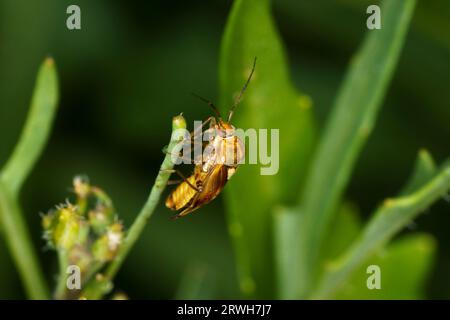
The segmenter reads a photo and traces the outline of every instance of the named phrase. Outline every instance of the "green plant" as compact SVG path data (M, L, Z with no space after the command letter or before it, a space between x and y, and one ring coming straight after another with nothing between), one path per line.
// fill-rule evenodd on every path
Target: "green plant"
M270 13L270 1L240 0L234 2L223 39L220 64L220 81L221 105L228 105L252 56L260 57L254 80L234 120L241 127L280 128L280 174L275 177L260 177L254 168L242 169L227 190L228 220L230 234L234 243L242 293L248 297L265 298L277 296L282 298L339 297L340 285L369 259L376 257L375 253L386 246L389 240L421 212L449 190L449 166L444 167L439 173L425 169L430 167L431 157L424 150L420 153L418 167L410 185L399 198L385 201L362 231L340 208L344 192L359 154L373 127L404 42L415 5L415 0L382 1L383 25L381 30L368 32L360 49L353 59L320 139L315 147L315 122L309 100L304 96L295 92L289 80L283 50ZM434 244L426 239L419 239L431 249L422 252L417 240L412 238L409 254L429 257ZM330 255L331 242L345 239L335 256ZM330 226L331 222L339 223L348 221L339 235ZM426 263L422 268L418 265L416 282L422 281ZM259 197L248 197L248 189ZM297 177L289 180L284 174ZM417 292L408 296L419 296Z
M370 31L351 63L323 132L319 131L311 98L295 89L290 79L286 56L271 13L271 0L235 0L223 37L219 68L219 105L223 108L230 105L247 76L253 57L258 56L258 65L252 81L232 122L239 128L274 128L280 130L280 173L273 176L260 176L260 166L242 166L225 190L228 229L235 249L240 289L246 298L416 298L421 296L421 285L430 267L434 249L433 239L427 235L416 234L390 241L418 215L450 190L450 163L437 169L430 154L424 150L420 151L411 177L397 197L385 200L364 227L359 220L357 208L343 197L358 157L372 130L400 55L416 2L412 0L382 1L383 30ZM102 190L75 178L76 203L57 207L42 219L48 245L57 250L60 270L54 297L58 299L75 298L99 299L111 292L113 279L150 219L165 187L173 165L169 156L178 141L173 135L168 150L147 201L129 229L124 231L108 196ZM11 157L0 173L0 226L29 297L35 299L50 298L19 204L20 190L47 141L58 104L58 82L53 60L47 58L39 72L28 118L21 137ZM179 297L208 297L210 291L202 285L207 269L197 263L185 273L178 293ZM368 263L382 265L384 276L393 287L388 293L373 294L361 289L364 285L365 267ZM66 291L66 268L70 263L79 265L85 280L81 291L73 295ZM173 132L187 126L182 116L173 118ZM399 273L398 269L410 263L416 267ZM112 233L117 240L111 248L108 237Z
M123 225L119 220L111 200L105 192L99 188L91 185L81 177L75 177L73 185L76 198L74 205L68 201L58 206L42 217L42 221L44 232L44 237L47 242L47 246L57 251L60 272L54 295L55 299L81 298L89 298L98 292L102 294L108 293L112 287L111 281L101 273L107 264L117 259L119 249L122 245L124 236ZM70 282L67 273L69 266L76 266L79 278L79 284L70 288L80 290L67 290Z
M172 134L170 142L167 148L167 153L154 183L147 201L136 218L134 222L126 234L126 236L115 258L108 267L105 272L105 276L108 281L112 281L127 255L137 240L154 211L162 193L166 186L173 167L172 158L171 156L177 145L183 137L176 134L177 130L182 129L186 129L186 122L182 115L180 115L173 118L172 125ZM107 292L103 292L100 290L95 290L88 298L96 299L100 298Z
M39 71L31 103L29 115L19 141L10 158L0 174L0 220L5 238L12 256L18 269L28 296L34 299L42 299L47 298L47 290L42 272L37 260L37 256L33 247L25 221L19 205L19 192L36 161L42 152L49 135L57 106L58 98L58 84L56 72L53 60L49 58L44 62Z
M68 203L58 206L43 217L44 235L49 246L57 251L60 271L54 297L60 299L72 297L66 290L66 268L71 264L78 265L84 280L82 290L73 297L97 299L110 292L112 288L112 279L151 216L167 183L173 165L170 154L178 142L175 132L186 127L185 119L181 115L173 118L173 135L167 149L168 151L147 201L127 233L123 234L123 227L117 219L112 202L102 190L89 184L79 177L74 179L74 188L77 198L75 205ZM28 118L19 142L8 162L2 170L0 177L0 222L11 253L17 266L29 298L36 299L45 299L49 297L43 274L39 265L19 204L19 191L42 151L48 138L56 112L58 101L58 84L55 66L53 60L49 58L43 62L39 72ZM111 234L117 240L111 241Z

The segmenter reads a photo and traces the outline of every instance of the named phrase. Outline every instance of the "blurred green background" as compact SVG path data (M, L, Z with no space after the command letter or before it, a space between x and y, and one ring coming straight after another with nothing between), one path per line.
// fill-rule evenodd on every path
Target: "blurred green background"
M27 183L22 196L22 203L49 280L58 272L54 253L45 249L41 234L39 214L70 196L71 178L77 174L87 174L93 184L101 186L110 194L126 226L130 225L147 196L163 157L162 148L168 141L172 116L183 111L188 121L205 118L210 112L205 105L189 95L192 91L217 100L217 65L221 37L232 2L228 0L190 1L116 1L106 0L86 1L44 0L37 2L21 0L0 0L0 164L4 163L15 145L27 112L38 66L46 55L52 55L57 63L61 85L61 104L49 145ZM373 134L361 156L347 194L366 218L382 198L396 193L408 176L419 148L426 147L440 164L449 153L450 118L450 3L446 0L419 1L402 56ZM202 270L201 284L212 298L237 298L238 293L233 254L227 233L221 197L190 217L175 222L168 220L172 213L161 205L123 267L116 281L116 288L125 292L132 298L173 298L188 270ZM298 87L312 97L319 124L323 125L347 65L367 30L365 26L367 5L378 1L340 0L274 0L274 15L288 54L293 80ZM450 234L450 203L441 201L403 232L422 231L431 233L437 240L438 252L426 290L427 298L450 298ZM0 246L0 298L23 298L21 285L2 240ZM69 31L66 27L66 7L71 4L80 5L82 14L82 31Z

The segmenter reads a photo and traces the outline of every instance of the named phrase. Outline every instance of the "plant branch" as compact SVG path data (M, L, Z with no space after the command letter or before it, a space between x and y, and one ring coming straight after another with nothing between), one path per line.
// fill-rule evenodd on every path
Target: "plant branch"
M59 272L57 285L56 286L55 294L54 295L56 299L60 299L60 300L64 299L66 291L67 285L67 277L66 270L68 266L68 258L67 253L65 250L61 249L57 251L58 253Z
M18 202L20 189L40 155L48 139L58 102L58 81L54 61L48 57L41 66L39 70L28 117L20 138L10 158L0 174L0 219L8 246L21 277L27 293L30 298L37 299L46 299L48 295L43 274L40 268L25 221Z
M17 194L42 152L48 139L56 112L58 99L58 80L53 59L47 58L40 68L35 87L28 116L20 138L11 156L2 171L1 177L10 190L12 194Z
M152 215L167 184L167 182L171 174L169 171L173 169L172 154L174 149L183 137L181 130L186 129L186 123L182 115L180 115L173 118L172 125L172 133L171 140L167 149L168 151L162 164L158 175L152 188L147 201L128 231L116 257L107 268L104 275L108 281L112 281L122 264L144 229L148 221ZM102 292L98 291L89 297L91 299L97 299L101 298Z
M376 211L364 230L361 236L335 264L325 275L316 292L313 296L313 298L321 299L330 297L358 266L362 263L378 248L389 241L393 236L409 223L434 202L445 195L450 189L450 164L448 164L438 175L422 187L416 191L409 195L393 199L387 199L380 208Z
M2 222L4 236L8 247L25 288L27 295L32 299L47 299L47 289L44 280L42 271L39 266L37 257L35 253L29 233L21 211L15 198L11 194L11 193L0 179L0 218Z

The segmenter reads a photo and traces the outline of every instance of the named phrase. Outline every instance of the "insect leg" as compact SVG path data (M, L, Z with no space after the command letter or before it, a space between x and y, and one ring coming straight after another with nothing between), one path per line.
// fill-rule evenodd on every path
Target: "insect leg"
M182 150L190 153L192 149L192 145L195 143L193 141L198 134L202 134L203 133L203 129L207 124L212 122L215 119L212 115L202 122L202 123L200 127L194 130L190 133L190 145L185 149L187 150ZM181 150L179 155L174 154L167 151L167 146L161 151L165 154L170 154L174 156L182 157L182 161L188 162L192 164L197 164L195 161L184 157L185 156L181 156ZM208 141L202 141L202 147L203 149L204 145L208 143ZM186 141L188 140L187 138Z
M202 123L200 127L197 128L190 132L190 139L190 140L192 144L192 140L199 134L203 133L203 129L207 124L211 123L211 122L216 119L212 116L207 117ZM189 140L189 139L184 140L186 141Z
M213 116L209 116L206 120L203 121L200 127L196 129L191 132L191 137L193 138L195 137L199 134L203 132L203 128L204 128L206 124L210 123L214 118Z
M174 220L175 220L184 216L193 211L197 208L195 204L197 199L199 195L198 193L194 198L190 205L182 211L175 215L174 215L169 219Z
M175 173L185 182L192 188L196 191L199 192L203 191L201 190L195 186L190 182L188 180L179 170L175 169L170 169L172 170L160 170L160 172L166 172Z
M178 155L175 153L171 153L166 150L163 149L162 151L165 155L166 154L177 157L182 159L185 164L188 163L197 165L205 163L204 162L202 153L199 157L192 159L190 157L186 156L185 157L181 151L178 154ZM202 150L204 150L205 146L209 144L209 142L208 141L204 141L203 143L202 141ZM189 146L189 149L185 150L187 153L191 153L191 149Z
M184 180L169 180L167 183L167 185L174 185L179 184Z
M199 196L199 194L197 194L194 198L190 205L184 209L184 210L175 215L171 217L171 220L175 220L184 216L192 212L198 208L197 200Z
M195 164L195 160L190 159L183 155L171 153L165 150L163 152L166 154L173 156L174 156L178 157L182 159L185 164L186 162L191 164Z

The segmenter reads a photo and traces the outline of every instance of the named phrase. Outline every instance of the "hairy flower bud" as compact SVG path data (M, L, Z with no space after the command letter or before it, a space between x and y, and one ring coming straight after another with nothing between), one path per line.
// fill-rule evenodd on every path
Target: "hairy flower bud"
M97 273L104 268L105 264L113 260L116 256L124 237L123 226L117 219L111 199L102 189L90 185L85 178L75 177L73 183L75 193L77 197L75 205L68 203L58 206L47 215L42 216L42 226L44 230L44 236L50 246L58 251L61 266L70 265L76 265L84 276L88 276L83 293L83 297L89 297L89 290L101 290L106 292L111 289L111 282ZM65 292L60 292L59 296L64 296ZM62 274L67 270L60 270Z
M84 242L87 237L88 231L88 227L77 213L75 207L69 204L58 208L56 212L52 212L44 216L42 222L45 232L45 236L46 238L52 246L66 250L68 250L76 244Z
M105 233L108 227L114 222L114 217L115 219L113 212L106 207L102 205L97 205L95 209L89 211L88 217L90 225L95 233L100 235L101 234Z
M105 234L95 241L92 247L92 252L96 260L101 261L108 261L112 260L115 256L123 239L122 225L117 222L110 226L109 226Z

